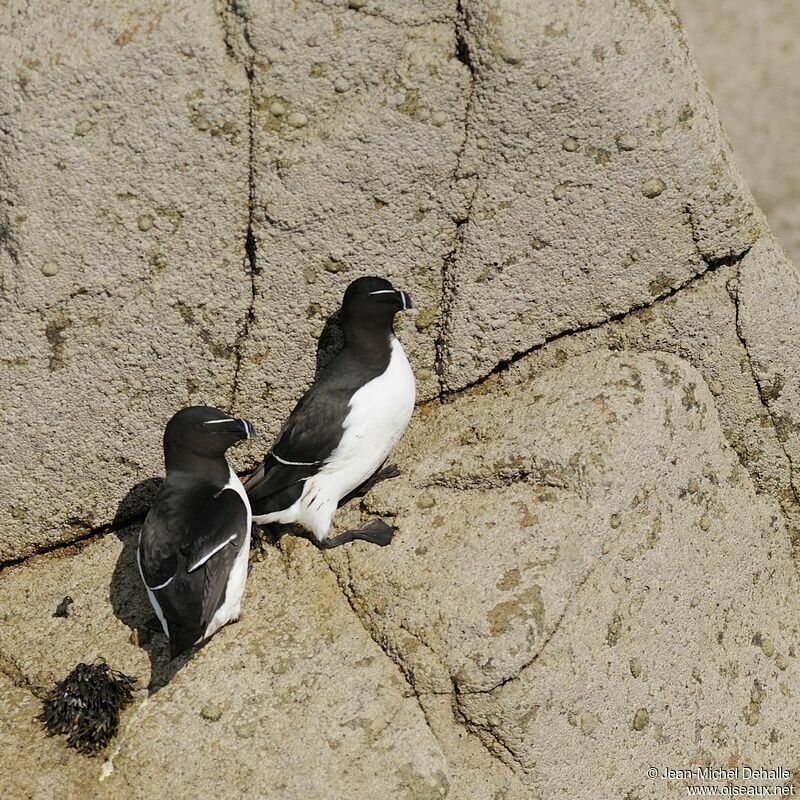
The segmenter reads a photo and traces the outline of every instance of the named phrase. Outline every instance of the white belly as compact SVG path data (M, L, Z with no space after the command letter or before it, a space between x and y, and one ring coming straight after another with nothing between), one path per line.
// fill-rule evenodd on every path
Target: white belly
M239 616L246 583L250 545L252 522L252 514L250 504L243 486L239 478L231 468L229 481L225 488L234 489L243 500L247 513L246 531L244 543L236 558L228 580L224 601L215 613L206 630L203 638L208 638L221 627L229 622L237 620Z
M306 480L301 497L287 510L269 515L269 521L285 522L297 522L313 532L319 541L326 538L340 500L359 486L377 470L404 433L413 412L415 397L415 381L410 365L399 341L392 336L390 361L386 371L366 384L353 395L350 401L348 414L343 424L343 434L339 444L318 472Z

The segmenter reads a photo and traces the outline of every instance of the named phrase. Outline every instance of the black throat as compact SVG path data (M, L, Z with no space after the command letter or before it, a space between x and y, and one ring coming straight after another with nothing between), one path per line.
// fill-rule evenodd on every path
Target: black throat
M224 456L217 458L209 458L185 451L173 445L165 447L165 466L168 479L171 474L181 473L190 475L199 482L205 482L218 488L222 488L229 481L230 469Z
M380 317L354 320L343 316L342 321L343 338L345 348L350 349L357 358L364 363L377 368L382 372L388 366L391 355L391 341L393 334L392 317Z

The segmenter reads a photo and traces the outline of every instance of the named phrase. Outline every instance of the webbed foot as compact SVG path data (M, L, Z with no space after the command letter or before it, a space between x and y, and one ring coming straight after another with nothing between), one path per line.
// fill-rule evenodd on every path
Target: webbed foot
M390 543L397 529L378 518L374 518L358 529L346 531L336 536L328 538L318 543L321 549L331 549L355 540L363 540L383 547Z

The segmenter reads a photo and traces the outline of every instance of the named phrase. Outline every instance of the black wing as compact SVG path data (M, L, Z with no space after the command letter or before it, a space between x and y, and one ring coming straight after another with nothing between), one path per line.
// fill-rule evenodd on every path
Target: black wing
M173 656L189 648L203 635L215 612L224 601L228 579L236 557L244 544L247 532L247 511L241 498L235 490L229 489L215 495L209 488L190 492L178 491L166 481L165 486L147 516L142 532L139 547L139 559L144 581L153 594L167 623Z
M358 388L385 370L385 364L365 364L357 362L348 351L343 351L328 366L325 371L299 401L278 435L267 457L244 484L255 516L282 510L289 507L300 497L305 479L316 473L339 444L351 397Z

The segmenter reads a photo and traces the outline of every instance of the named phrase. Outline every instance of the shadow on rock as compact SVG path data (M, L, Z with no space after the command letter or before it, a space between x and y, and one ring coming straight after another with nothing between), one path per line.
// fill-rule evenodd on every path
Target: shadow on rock
M129 490L118 506L112 524L116 526L124 525L127 521L134 521L145 516L157 493L162 481L162 478L150 478L137 484Z
M148 690L151 695L163 688L191 657L192 651L173 660L169 658L168 640L161 630L149 601L139 573L136 554L139 536L147 508L142 508L142 498L147 497L151 503L161 483L162 478L152 478L138 484L131 489L119 505L115 518L117 525L132 517L131 509L136 509L134 514L139 520L115 532L123 547L110 582L110 598L114 614L132 631L131 639L148 654L151 664L151 674ZM158 626L158 630L153 630L153 622Z
M319 338L317 346L315 380L330 362L341 350L343 346L343 336L339 314L338 310L327 319Z

